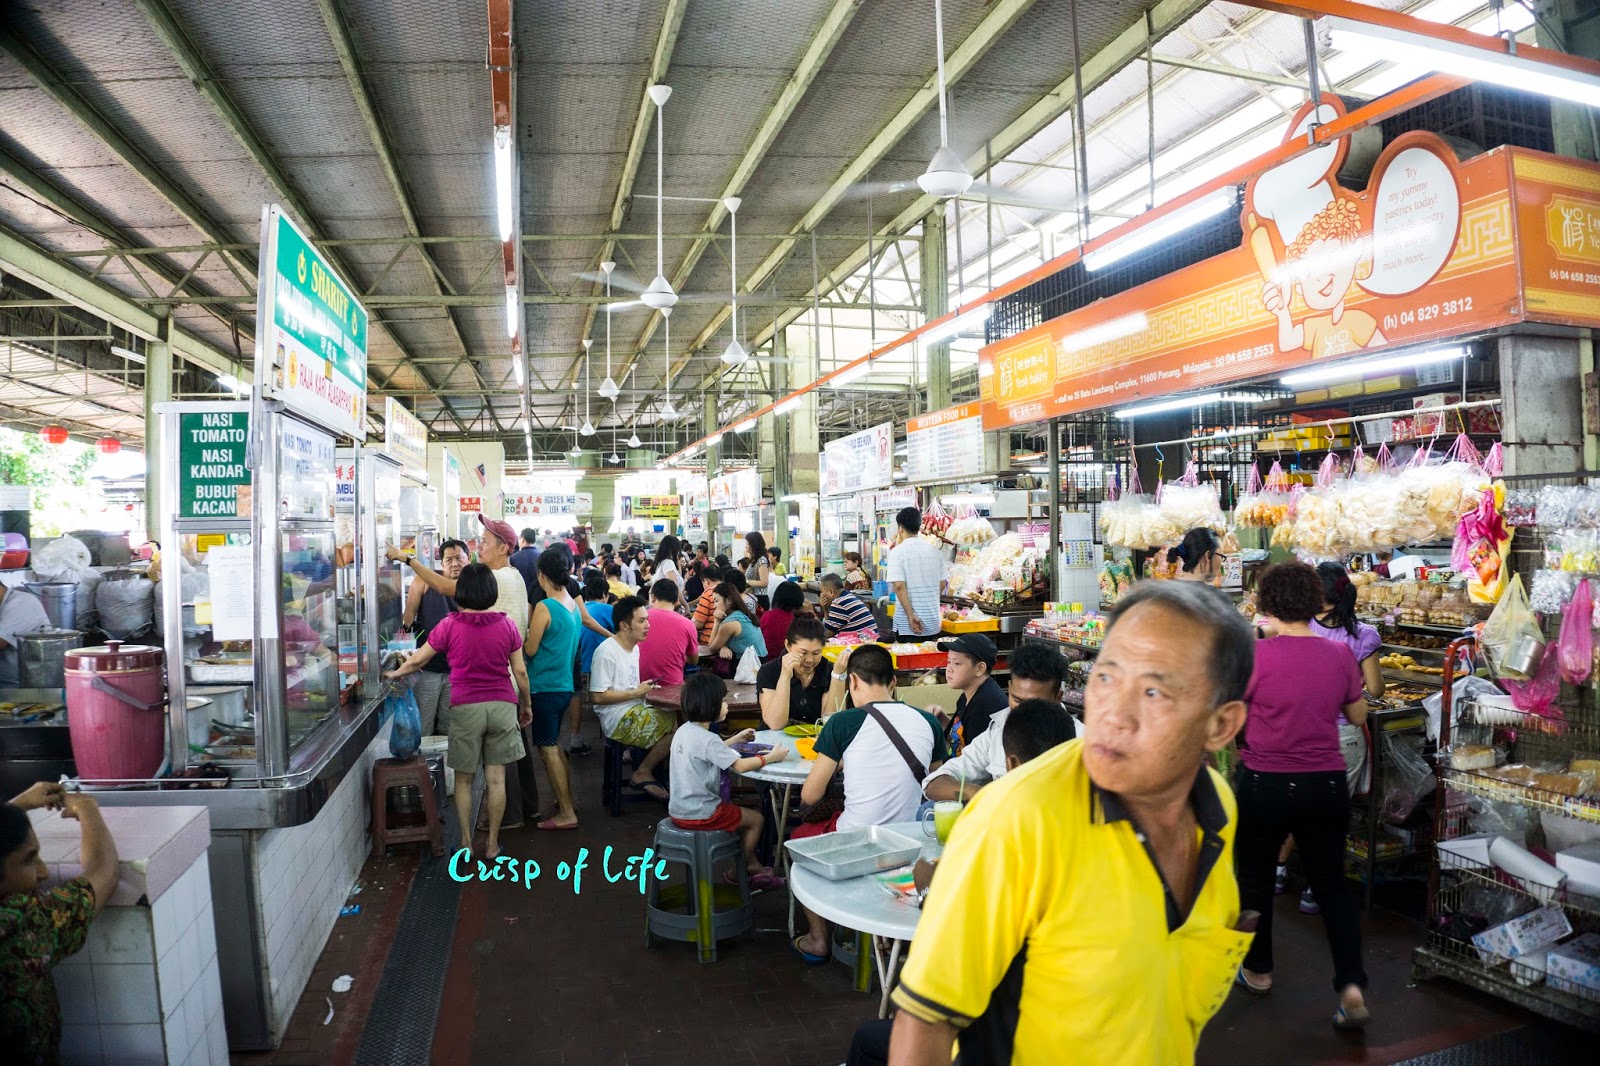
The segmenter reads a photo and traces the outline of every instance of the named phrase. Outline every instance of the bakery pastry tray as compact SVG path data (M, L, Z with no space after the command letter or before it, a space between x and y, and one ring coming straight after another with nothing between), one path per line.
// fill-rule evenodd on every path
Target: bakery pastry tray
M918 840L882 826L868 826L785 842L792 860L807 866L826 879L838 881L903 866L917 859L922 846Z

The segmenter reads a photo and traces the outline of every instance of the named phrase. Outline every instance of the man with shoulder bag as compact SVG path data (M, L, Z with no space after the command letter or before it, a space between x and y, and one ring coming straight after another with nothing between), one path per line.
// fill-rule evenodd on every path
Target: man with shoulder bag
M834 831L914 820L921 798L921 783L929 768L947 758L941 725L930 714L894 699L894 663L889 651L876 644L856 647L834 667L834 689L847 689L853 706L830 716L815 744L816 759L801 790L802 804L811 805L792 838L802 839ZM818 965L828 960L828 926L822 918L806 910L810 930L793 944L808 965ZM829 810L830 785L842 770L845 784L835 792L837 810Z

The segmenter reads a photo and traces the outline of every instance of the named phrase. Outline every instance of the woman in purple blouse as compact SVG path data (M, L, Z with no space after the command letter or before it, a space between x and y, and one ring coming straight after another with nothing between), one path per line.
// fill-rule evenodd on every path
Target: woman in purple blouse
M1368 1022L1359 915L1342 870L1350 810L1345 765L1340 746L1338 721L1341 716L1359 727L1367 716L1361 670L1348 646L1316 634L1311 625L1324 609L1324 589L1316 570L1298 562L1269 567L1259 579L1257 604L1277 635L1258 643L1253 676L1246 693L1249 711L1239 744L1240 767L1236 781L1238 816L1235 856L1242 908L1261 913L1256 935L1238 975L1238 983L1251 994L1264 995L1272 990L1272 922L1275 860L1287 836L1295 837L1315 900L1320 906L1334 964L1334 989L1340 1000L1332 1021L1339 1028L1358 1028Z

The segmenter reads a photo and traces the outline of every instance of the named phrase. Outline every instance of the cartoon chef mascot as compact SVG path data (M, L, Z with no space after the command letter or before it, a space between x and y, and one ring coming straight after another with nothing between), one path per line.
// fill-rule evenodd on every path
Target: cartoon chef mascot
M1396 296L1416 290L1438 273L1453 250L1460 202L1453 179L1435 184L1447 187L1450 201L1433 218L1446 223L1427 242L1426 254L1377 283L1371 281L1375 256L1385 249L1415 245L1416 223L1400 214L1374 210L1369 200L1338 185L1337 175L1349 151L1349 139L1341 136L1310 149L1254 178L1247 191L1243 224L1246 243L1263 278L1262 305L1278 319L1278 344L1281 351L1306 350L1313 359L1332 358L1388 344L1375 315L1348 302L1367 293ZM1443 143L1419 144L1409 135L1382 153L1373 174L1372 189L1400 156L1430 156L1429 173L1450 172ZM1286 132L1285 143L1305 140L1314 127L1329 124L1345 114L1342 104L1331 96L1316 106L1307 101L1297 112ZM1296 293L1306 313L1297 314Z

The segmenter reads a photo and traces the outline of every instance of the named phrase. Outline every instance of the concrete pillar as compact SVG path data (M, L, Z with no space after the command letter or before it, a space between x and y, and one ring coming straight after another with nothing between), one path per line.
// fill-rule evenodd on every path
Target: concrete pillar
M715 393L708 393L703 399L701 436L709 436L717 431L720 426ZM719 445L708 445L705 450L707 477L716 477L719 472L720 458L722 450Z
M818 423L817 389L803 395L798 407L786 414L775 416L787 435L789 492L815 494L820 486L820 435ZM813 382L820 374L820 356L817 341L817 331L810 325L789 327L784 346L793 362L788 368L790 382Z
M1503 401L1502 418L1506 474L1527 475L1568 473L1583 468L1587 437L1584 414L1585 387L1574 387L1584 381L1584 353L1578 339L1509 335L1498 338L1499 371Z
M787 415L762 419L765 431L772 435L773 451L773 467L775 544L783 550L783 563L792 571L793 543L789 536L789 517L795 510L794 505L782 498L794 492L790 467L791 443ZM775 332L772 342L774 361L771 365L771 379L774 397L780 397L788 393L790 380L789 365L785 360L790 359L786 328Z
M944 314L949 310L946 226L943 203L924 219L920 251L920 286L925 320L931 320ZM927 380L922 411L941 410L951 404L950 348L948 341L927 346Z
M1589 59L1600 60L1600 19L1595 18L1595 0L1537 0L1535 7L1541 17L1535 28L1535 41L1538 46L1558 50ZM1600 129L1593 110L1583 105L1556 100L1550 103L1555 154L1592 161L1600 160Z
M145 344L144 411L146 434L145 450L146 466L145 484L146 504L145 514L147 537L158 536L163 506L174 506L177 501L162 501L159 489L164 458L159 437L159 418L155 412L155 405L171 401L173 394L173 364L170 340L171 317L164 315L158 319L157 336Z

